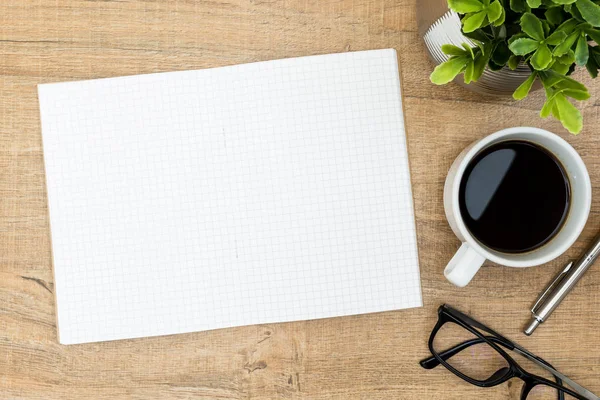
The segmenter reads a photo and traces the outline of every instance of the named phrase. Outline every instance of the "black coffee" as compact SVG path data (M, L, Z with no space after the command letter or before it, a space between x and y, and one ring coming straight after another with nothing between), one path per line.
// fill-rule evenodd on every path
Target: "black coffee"
M461 214L470 233L485 246L498 251L508 253L523 253L541 247L553 238L561 228L568 215L570 200L570 184L566 173L560 162L550 152L535 144L524 141L506 141L491 146L476 156L468 166L461 182L459 198Z

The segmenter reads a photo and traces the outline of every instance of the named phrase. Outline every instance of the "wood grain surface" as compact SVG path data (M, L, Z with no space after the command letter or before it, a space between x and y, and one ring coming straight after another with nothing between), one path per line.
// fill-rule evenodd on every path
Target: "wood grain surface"
M417 34L416 0L177 0L2 0L0 7L0 398L5 399L186 399L480 399L518 399L520 384L516 382L485 390L466 384L442 368L425 372L417 362L428 353L426 343L440 304L447 302L475 316L553 363L559 370L600 394L600 265L593 268L549 322L530 339L521 334L532 301L570 255L578 255L600 228L600 82L590 83L593 98L583 106L586 128L577 138L565 132L557 122L537 118L543 100L539 93L518 104L510 99L481 97L455 85L435 87L427 80L432 67ZM296 323L262 325L191 334L86 345L60 346L56 337L50 237L36 85L40 83L201 68L281 58L387 47L397 48L400 60L415 201L425 307L420 309ZM451 162L467 144L501 128L529 124L557 132L579 151L591 171L595 197L589 224L577 245L564 256L548 265L520 270L491 265L483 269L466 289L454 288L442 277L443 268L459 244L445 221L442 204L442 185Z

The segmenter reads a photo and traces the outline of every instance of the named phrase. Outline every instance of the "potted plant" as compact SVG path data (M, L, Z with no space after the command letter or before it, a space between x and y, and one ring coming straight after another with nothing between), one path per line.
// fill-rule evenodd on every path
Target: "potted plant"
M572 100L587 100L590 96L586 86L570 77L576 67L586 67L591 77L596 78L600 65L600 48L595 44L600 42L600 1L586 0L448 0L448 7L459 17L462 34L466 41L460 45L444 44L441 48L447 59L436 67L431 76L431 81L436 84L446 84L462 73L466 84L478 81L486 71L511 70L528 67L528 77L514 90L513 97L517 100L525 99L537 80L546 92L546 101L540 112L542 118L553 116L560 121L566 129L575 134L582 130L583 122L581 112L573 105Z

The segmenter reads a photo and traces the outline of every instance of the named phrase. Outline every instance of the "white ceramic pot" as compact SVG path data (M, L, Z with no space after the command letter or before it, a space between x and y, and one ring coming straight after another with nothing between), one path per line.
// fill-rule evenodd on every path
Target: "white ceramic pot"
M448 8L447 0L418 0L417 7L419 33L423 39L430 58L437 64L447 61L449 57L441 51L441 46L445 44L452 44L459 47L465 42L475 48L475 44L471 40L462 34L460 17ZM454 81L470 90L483 94L494 95L510 95L532 74L530 69L526 64L521 64L514 71L506 67L496 72L486 68L480 79L467 85L460 74ZM532 90L542 88L536 81Z

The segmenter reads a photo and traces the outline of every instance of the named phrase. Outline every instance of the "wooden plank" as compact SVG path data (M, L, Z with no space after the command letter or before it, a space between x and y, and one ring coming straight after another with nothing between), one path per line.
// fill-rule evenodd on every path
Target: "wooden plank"
M596 393L600 393L600 267L593 268L549 323L528 339L521 334L531 302L568 256L542 267L519 270L493 266L485 267L467 289L453 288L442 276L443 267L459 245L446 224L442 204L442 188L447 169L463 147L484 135L509 126L532 125L555 131L575 146L589 166L593 182L600 182L600 157L598 82L590 83L593 98L583 105L586 128L580 136L571 136L555 121L537 118L543 100L539 93L518 104L507 98L480 97L455 85L436 87L427 80L431 67L417 33L416 0L277 0L265 2L236 0L197 1L193 0L4 0L0 6L0 248L0 398L186 399L411 399L518 398L521 386L516 383L483 390L464 383L443 369L423 371L417 362L428 354L426 342L436 319L436 307L445 302L463 309L552 362L555 366ZM209 67L279 58L388 47L399 49L417 218L425 307L421 309L315 321L246 327L166 337L74 346L59 346L56 337L50 245L36 85L40 83ZM596 187L592 213L583 237L568 254L576 256L593 237L600 225L600 192Z

